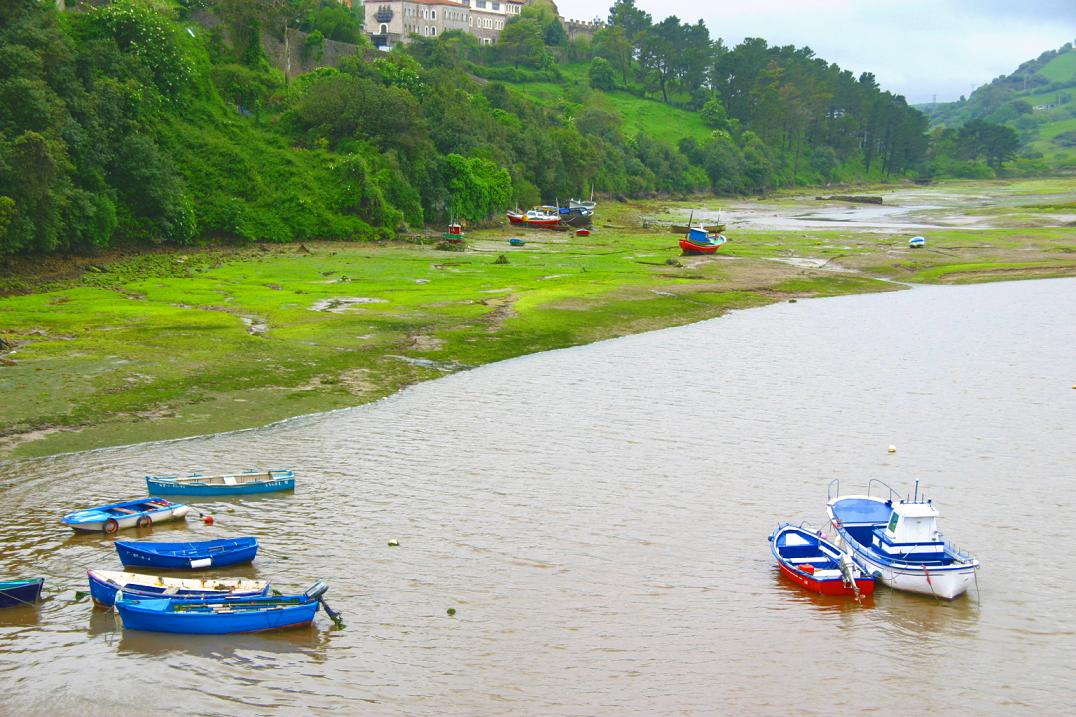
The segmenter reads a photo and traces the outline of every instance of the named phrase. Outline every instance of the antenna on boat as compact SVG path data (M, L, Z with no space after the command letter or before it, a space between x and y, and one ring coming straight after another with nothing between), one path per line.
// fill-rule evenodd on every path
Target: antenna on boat
M687 231L687 235L689 238L691 234L691 230L693 223L693 210L692 210L689 216L689 221Z
M916 480L915 483L914 489L913 502L917 502L918 500L918 488L919 480Z

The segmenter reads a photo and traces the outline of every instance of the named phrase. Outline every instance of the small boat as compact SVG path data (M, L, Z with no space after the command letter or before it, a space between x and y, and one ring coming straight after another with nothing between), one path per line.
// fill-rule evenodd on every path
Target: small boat
M258 597L216 598L193 601L164 598L144 598L120 593L115 602L115 608L125 629L182 634L229 634L291 628L308 625L312 622L328 586L319 580L305 592L298 595L271 597Z
M235 578L176 578L146 575L117 571L87 570L91 598L95 604L105 607L113 607L118 591L132 597L194 599L233 597L256 597L268 595L270 581Z
M528 211L524 214L517 211L508 211L507 216L511 224L525 226L535 228L556 229L560 228L561 222L560 212L550 211L540 208L535 208Z
M189 506L162 498L151 496L151 497L132 500L76 511L64 515L61 521L76 531L91 532L102 532L107 535L115 534L119 529L133 527L148 528L156 523L185 518L189 510Z
M921 236L917 236L910 239L908 243L909 247L914 249L919 248L924 248L926 241L925 237Z
M695 254L712 254L728 241L723 235L708 233L702 226L692 226L686 237L680 239L679 244L684 254L688 255Z
M294 490L295 486L294 472L287 470L270 470L268 471L248 471L240 473L213 475L194 474L186 476L146 476L147 489L152 494L173 494L197 496L210 496L244 494Z
M448 225L448 230L442 234L443 240L450 243L463 243L464 235L461 225L455 222Z
M869 482L866 495L840 495L839 482L836 478L829 486L827 507L831 523L857 565L867 573L892 588L931 595L939 598L952 599L964 593L974 580L979 561L950 544L938 530L937 521L939 513L930 500L919 498L917 481L913 497L901 499L897 492L880 480L873 479ZM870 495L875 483L889 491L886 498Z
M772 553L783 575L811 591L825 595L871 595L874 590L874 580L855 565L850 556L817 532L785 522L780 524L769 537Z
M197 569L228 566L252 562L256 556L258 548L257 539L252 537L235 538L183 543L171 542L117 541L114 544L122 564L129 567L148 567L172 569Z
M708 234L719 234L724 232L727 228L725 224L717 224L715 225L696 225L696 228L701 228ZM689 230L693 228L688 225L671 225L670 227L671 233L682 235L688 234Z
M590 229L582 228L584 229L579 229L575 231L576 236L589 236L593 233Z
M508 243L512 246L524 246L526 242L521 238L514 237L510 238Z
M35 578L30 580L0 581L0 608L13 607L23 605L33 605L39 600L43 586L44 578Z

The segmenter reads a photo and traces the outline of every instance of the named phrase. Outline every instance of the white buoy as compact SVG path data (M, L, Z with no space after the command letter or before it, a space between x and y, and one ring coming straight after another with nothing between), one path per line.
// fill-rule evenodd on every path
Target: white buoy
M889 445L888 448L888 453L895 453L897 449L895 445Z

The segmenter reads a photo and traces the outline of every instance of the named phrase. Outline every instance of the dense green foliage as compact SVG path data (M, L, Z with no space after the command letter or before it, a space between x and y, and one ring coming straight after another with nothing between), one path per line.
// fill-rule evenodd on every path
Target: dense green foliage
M943 170L970 164L996 171L1012 156L1011 139L986 124L938 137L928 153L925 118L898 97L882 91L869 73L857 77L814 56L810 48L772 47L757 38L728 49L700 23L686 25L673 16L656 24L630 0L615 2L606 29L574 45L547 4L534 3L507 24L498 44L484 47L471 35L451 31L382 53L362 50L303 75L296 69L319 61L332 41L362 40L357 14L329 0L125 0L59 14L50 3L14 0L0 9L0 254L90 250L121 242L182 244L218 238L283 242L319 238L380 239L450 217L482 223L506 209L581 194L593 187L606 196L684 195L704 191L728 194L764 192L783 186L904 176L920 172L928 159Z
M919 107L929 118L936 143L952 147L957 131L973 122L1003 125L1014 133L1005 137L1004 144L1011 144L1011 136L1017 140L1013 170L1024 173L1076 167L1076 50L1069 42L1059 49L1045 52L1035 59L1024 63L1011 74L999 77L956 102L927 105ZM996 165L980 151L978 159L969 160L965 151L944 155L943 161L950 165L938 167L938 162L932 159L932 167L943 172L975 176Z

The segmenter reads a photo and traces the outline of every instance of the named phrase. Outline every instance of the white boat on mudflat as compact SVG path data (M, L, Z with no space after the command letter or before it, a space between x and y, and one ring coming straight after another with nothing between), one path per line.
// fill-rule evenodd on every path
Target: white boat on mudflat
M938 512L930 500L918 496L918 481L913 496L903 498L889 486L875 478L869 482L866 495L840 495L839 483L836 479L830 483L827 507L831 523L854 560L865 572L892 588L952 599L964 593L973 581L980 563L970 555L952 546L937 529ZM871 495L874 484L882 486L889 492L885 498Z

